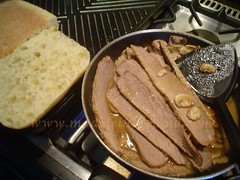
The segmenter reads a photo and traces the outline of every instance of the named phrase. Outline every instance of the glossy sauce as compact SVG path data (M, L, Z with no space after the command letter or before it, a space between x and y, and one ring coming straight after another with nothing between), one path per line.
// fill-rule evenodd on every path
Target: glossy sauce
M133 141L128 133L125 125L126 121L121 115L119 115L115 109L109 105L110 108L112 112L112 114L111 114L114 126L115 134L116 135L119 146L123 148L124 152L138 155L137 148ZM218 157L222 158L222 163L225 160L229 161L228 160L227 156L224 155L228 153L230 148L229 147L226 137L225 137L223 129L221 127L216 129L220 138L220 142L213 143L210 147L208 147L209 150L212 154L212 159L216 158L216 161L213 161L217 164ZM239 110L238 110L236 105L236 101L234 97L232 97L228 100L227 105L234 119L238 124L239 121ZM218 123L219 121L217 118L217 112L214 112L213 108L209 107L211 106L206 105L209 113ZM122 156L129 162L131 162L131 160L127 159L125 154ZM174 163L170 161L168 163L174 165ZM239 93L240 92L240 88L238 88ZM139 161L141 161L140 158Z
M125 124L125 119L114 110L113 107L110 107L112 114L111 114L114 124L114 128L115 132L118 142L119 146L123 148L126 153L131 153L135 154L137 153L137 149L133 141L127 131ZM216 157L218 157L224 158L220 161L224 161L224 160L228 161L228 159L223 159L228 157L224 155L228 153L230 149L222 128L220 128L216 130L220 132L220 134L222 142L220 143L213 143L209 148L209 150L212 154L212 159L216 158L216 164L218 164L217 160L220 159ZM227 103L227 105L235 121L238 122L239 115L237 110L236 103L234 97L230 97L230 98ZM206 108L210 115L219 122L217 118L216 113L211 107L206 105L207 108Z
M111 114L114 124L114 129L119 146L120 146L126 150L130 150L136 152L137 152L136 145L135 147L134 143L131 138L127 131L125 124L125 121L122 116L117 113L113 113Z

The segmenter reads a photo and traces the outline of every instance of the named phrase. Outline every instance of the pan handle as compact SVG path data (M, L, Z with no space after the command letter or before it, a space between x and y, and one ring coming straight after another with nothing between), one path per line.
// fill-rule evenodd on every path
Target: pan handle
M67 127L60 132L60 136L70 145L73 145L81 135L85 133L89 128L88 123L85 117L85 115L83 111L82 111L73 119L75 120L71 120L71 121Z
M235 158L236 162L239 163L240 163L240 131L235 122L225 103L221 98L217 98L216 101L216 106L218 109L219 116L226 135L232 151L233 151Z
M81 125L68 139L68 143L70 144L74 144L75 141L76 143L76 141L80 136L86 129L87 127L88 129L88 124L87 120L84 120L84 121Z

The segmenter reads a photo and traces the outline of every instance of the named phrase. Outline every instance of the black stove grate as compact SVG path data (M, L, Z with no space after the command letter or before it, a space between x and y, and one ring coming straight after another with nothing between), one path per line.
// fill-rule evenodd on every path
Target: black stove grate
M67 35L74 39L81 44L88 48L92 56L96 54L104 45L116 38L130 32L147 28L150 23L154 20L164 11L164 7L168 4L172 4L172 1L162 0L149 0L147 1L141 0L69 0L26 0L41 7L51 12L57 16L60 24L60 29ZM79 178L83 171L82 164L89 164L89 169L92 173L91 177L103 173L111 171L109 170L102 170L104 166L100 163L102 159L98 156L100 151L109 155L105 148L100 145L96 149L95 144L92 144L93 148L89 149L89 142L98 142L94 135L90 133L80 147L80 136L74 144L68 144L65 139L62 141L61 137L51 138L52 142L45 136L26 136L32 141L28 143L25 137L17 137L24 140L19 140L14 137L7 135L0 138L3 145L0 148L4 150L4 155L10 155L8 161L16 163L27 172L24 168L26 164L29 166L33 163L39 162L42 168L45 167L55 175L61 178L70 179ZM237 167L225 175L215 179L228 179L239 174L239 168ZM131 175L131 180L140 179L153 179L135 171ZM67 114L68 118L76 117L81 110L80 101L75 113L72 111ZM42 176L46 174L41 171L38 172L32 171L31 175L38 176ZM30 155L34 156L31 161L35 162L27 161ZM80 93L74 98L78 101L80 98ZM96 140L86 141L91 137ZM206 0L196 0L203 3ZM112 173L115 180L117 175ZM89 156L87 158L83 152ZM90 160L95 162L91 164ZM235 7L231 6L235 11ZM44 140L44 144L40 140ZM31 146L36 146L36 149ZM112 179L107 177L105 179ZM2 159L0 155L0 160Z
M207 15L214 18L220 20L218 21L224 22L236 28L240 26L240 11L239 6L228 5L224 2L219 2L216 0L195 0L195 7L196 7L198 11L203 12ZM229 5L229 2L228 3Z
M138 30L145 29L160 12L161 7L167 0L151 0L147 1L141 0L120 0L116 1L106 0L37 0L30 0L28 1L43 8L56 15L58 18L60 25L60 30L84 46L90 51L91 55L95 55L100 49L108 43L120 36Z

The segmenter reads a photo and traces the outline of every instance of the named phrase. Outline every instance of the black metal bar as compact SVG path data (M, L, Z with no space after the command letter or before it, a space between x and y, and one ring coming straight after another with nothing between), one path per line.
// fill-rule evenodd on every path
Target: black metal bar
M233 28L235 29L221 30L217 33L222 34L227 34L236 33L240 33L240 28Z
M202 26L203 24L201 20L196 12L195 8L194 7L195 0L192 0L191 4L190 2L190 7L189 7L191 12L193 16L197 22L199 26Z
M154 21L153 20L153 24L169 23L174 22L176 20L176 16L172 8L173 7L168 6L167 9L168 14L169 12L170 18L162 19L158 19Z

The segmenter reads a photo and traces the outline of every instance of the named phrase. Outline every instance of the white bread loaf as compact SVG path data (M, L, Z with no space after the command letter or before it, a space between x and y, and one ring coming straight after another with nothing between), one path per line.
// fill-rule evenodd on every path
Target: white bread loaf
M20 129L28 127L34 124L50 110L53 106L57 104L75 82L82 76L88 65L90 60L90 55L86 48L83 47L59 31L51 29L43 29L40 33L32 37L14 49L12 53L0 59L0 121L4 126L15 129Z
M53 26L58 30L58 22L56 16L41 8L27 2L19 0L12 0L10 1L5 1L0 4L0 58L1 58L10 53L17 46L32 36L38 33L42 30Z

